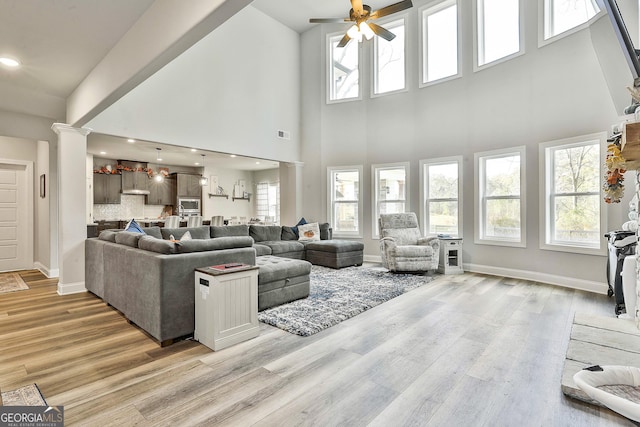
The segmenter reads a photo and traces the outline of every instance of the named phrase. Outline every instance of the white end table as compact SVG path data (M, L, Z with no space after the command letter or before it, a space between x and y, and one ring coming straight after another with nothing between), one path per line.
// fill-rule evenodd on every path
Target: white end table
M438 265L438 272L445 274L464 274L462 256L462 249L463 239L458 237L440 237L440 249Z
M253 266L241 264L234 264L230 267L218 266L199 268L195 270L195 324L194 339L216 351L255 337L259 335L259 328L257 316L258 310L258 266Z

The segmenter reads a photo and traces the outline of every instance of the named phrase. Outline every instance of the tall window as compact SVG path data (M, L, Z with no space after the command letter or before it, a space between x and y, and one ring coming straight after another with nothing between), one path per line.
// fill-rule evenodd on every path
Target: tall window
M399 163L397 164L373 165L374 197L373 227L375 239L379 236L378 218L380 214L397 213L405 212L408 190L408 181L409 163Z
M353 41L342 47L337 47L344 34L328 36L328 62L329 66L328 75L328 92L329 101L338 101L350 99L355 99L360 96L359 85L359 54L358 43Z
M454 236L461 235L462 214L460 198L462 185L461 174L462 157L454 157L456 158L437 159L421 162L422 167L423 195L423 214L424 230L426 234L448 234Z
M602 158L601 147L606 145L606 135L595 134L585 136L540 144L540 155L543 160L544 173L540 178L545 180L541 188L541 209L545 210L541 218L541 245L543 249L561 250L574 252L578 249L589 249L598 251L601 247L603 227L603 211L601 207L601 170Z
M600 10L595 0L544 0L544 39L546 40L583 24L599 13Z
M521 52L520 27L520 15L519 0L476 0L477 28L477 65L481 66L515 54Z
M256 189L256 213L258 217L261 217L267 220L269 219L276 224L279 224L280 220L279 191L279 183L259 182Z
M524 194L525 190L525 147L481 153L476 153L476 220L477 228L475 237L476 243L483 243L510 246L526 247L525 218Z
M395 34L395 38L391 42L376 36L374 39L374 94L381 94L401 90L405 88L405 18L380 25Z
M456 0L447 0L436 5L422 10L422 85L459 74L458 55L459 50L458 45L458 9Z
M332 167L328 168L329 210L329 219L333 229L333 235L339 237L362 237L362 201L361 197L362 191L362 166L350 166L348 167Z

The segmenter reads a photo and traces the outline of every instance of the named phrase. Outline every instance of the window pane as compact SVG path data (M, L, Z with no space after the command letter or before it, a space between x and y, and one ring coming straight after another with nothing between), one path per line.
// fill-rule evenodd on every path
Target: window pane
M486 200L486 206L485 237L503 239L516 240L520 240L520 199L500 199L498 200Z
M405 204L404 202L388 202L384 203L380 203L380 214L386 214L401 213L405 212L404 208Z
M335 192L334 196L336 201L349 200L358 200L359 179L359 175L358 171L350 171L346 172L336 172L334 175L334 190Z
M553 191L557 193L598 192L600 185L599 168L600 164L599 155L599 144L593 144L576 147L553 150L554 156L553 160L554 168L554 179L555 187Z
M331 75L330 88L330 100L338 100L352 98L357 98L359 94L358 46L358 42L349 42L345 47L339 48L337 46L343 36L330 37L330 71Z
M486 159L485 164L486 189L485 196L520 196L520 155L514 155L512 156Z
M478 24L479 32L478 36L479 44L479 65L483 65L518 52L520 48L519 11L519 0L478 0Z
M545 18L549 24L547 33L545 39L549 38L585 23L599 12L599 9L593 0L549 0L551 10L545 10Z
M380 37L376 37L375 47L376 46L375 93L379 94L397 90L404 89L405 85L405 29L404 20L389 23L382 26L396 35L392 41L386 41Z
M428 232L432 234L445 233L456 235L458 234L458 201L452 201L450 202L429 202L429 228Z
M429 82L458 74L458 38L457 15L457 6L455 4L437 12L429 14L429 10L425 11L426 18L424 21L424 42L425 50L424 55L425 61L423 82Z
M559 241L578 243L598 243L600 238L600 198L598 194L591 196L559 196L555 197L554 209L555 215L554 240Z
M391 169L381 170L379 173L379 181L378 190L379 188L378 200L382 201L385 200L405 200L405 171L403 167L402 169ZM380 212L383 213L394 213L392 212Z
M357 201L352 203L336 203L334 215L335 219L335 223L333 226L335 232L358 232L358 205Z
M428 195L429 199L448 198L458 198L458 163L450 163L452 164L434 165L428 166L428 178L429 182Z

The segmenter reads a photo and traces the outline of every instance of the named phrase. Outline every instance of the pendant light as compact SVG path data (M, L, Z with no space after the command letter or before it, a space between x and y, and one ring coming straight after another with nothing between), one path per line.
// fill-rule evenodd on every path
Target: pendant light
M160 173L159 172L159 165L158 168L158 172L155 176L154 178L156 182L163 182L164 178L162 174ZM160 158L160 154L161 148L156 148L157 152L157 162L163 161L162 160L162 158Z
M201 186L206 186L208 182L208 180L204 175L202 176L201 177L199 182ZM203 175L205 173L205 154L201 154L202 158L201 164L202 164L203 171Z

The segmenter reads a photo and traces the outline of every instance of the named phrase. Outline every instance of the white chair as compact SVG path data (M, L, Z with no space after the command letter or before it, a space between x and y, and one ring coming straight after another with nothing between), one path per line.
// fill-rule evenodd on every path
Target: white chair
M239 225L240 223L237 216L231 216L228 222L229 225Z
M180 226L180 217L178 216L168 216L165 220L164 227L167 228L179 228Z
M202 226L203 222L203 217L201 216L191 216L187 217L187 227L197 227Z
M440 240L436 237L422 237L418 224L417 215L411 211L407 213L380 214L379 221L381 257L383 266L392 272L408 272L434 270L438 268Z
M275 218L272 216L265 216L264 221L263 220L264 225L275 225Z
M221 215L216 215L218 216L213 216L211 219L211 226L223 226L224 224L224 217Z
M240 217L239 218L239 224L248 224L249 221L248 220L246 216L242 216Z

